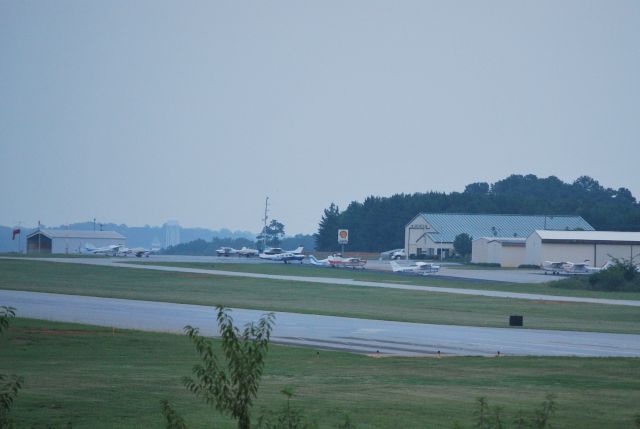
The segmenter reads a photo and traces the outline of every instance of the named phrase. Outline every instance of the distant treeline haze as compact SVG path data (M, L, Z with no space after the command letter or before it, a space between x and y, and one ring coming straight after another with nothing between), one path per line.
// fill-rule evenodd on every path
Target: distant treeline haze
M224 247L231 247L238 249L245 247L254 249L258 247L258 243L254 240L243 238L219 238L215 237L210 240L199 239L167 248L162 251L163 254L190 255L216 255L215 250ZM305 235L299 234L295 236L283 238L279 246L287 250L292 250L302 245L305 249L305 252L314 250L315 242L313 235Z
M363 203L353 201L342 213L334 203L325 209L315 237L317 250L326 251L338 250L337 231L341 227L349 230L349 242L347 249L351 251L381 251L404 247L404 229L406 224L420 212L552 215L580 215L597 230L611 230L640 231L640 206L627 188L612 189L602 187L597 180L584 175L572 183L565 183L556 177L539 178L534 175L512 175L507 178L492 184L481 182L468 184L463 192L442 193L435 192L408 194L397 194L390 197L369 196Z

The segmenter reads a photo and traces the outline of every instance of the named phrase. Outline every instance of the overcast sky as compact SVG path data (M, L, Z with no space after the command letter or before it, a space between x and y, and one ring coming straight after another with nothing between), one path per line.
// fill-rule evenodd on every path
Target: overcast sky
M367 196L431 191L462 191L468 182L500 180L512 173L557 177L570 183L581 175L593 176L605 187L626 187L640 197L640 3L636 1L342 1L22 1L0 0L0 224L61 224L97 218L99 222L158 225L175 218L181 225L259 231L266 196L270 197L270 216L284 223L288 234L315 232L324 208L334 201L342 208Z

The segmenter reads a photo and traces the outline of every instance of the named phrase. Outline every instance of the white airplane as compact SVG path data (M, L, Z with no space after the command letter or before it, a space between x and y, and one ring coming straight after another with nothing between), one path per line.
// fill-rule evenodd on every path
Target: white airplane
M332 255L327 258L328 263L331 267L338 268L342 267L347 268L354 268L352 269L361 268L363 269L367 262L366 260L354 257L346 258L339 255Z
M414 264L406 266L402 266L395 261L391 261L390 263L393 272L400 272L417 274L422 275L426 275L439 272L440 266L432 263L421 262L417 262Z
M276 261L281 261L287 263L290 261L297 261L302 262L306 256L302 253L303 251L303 247L298 247L297 249L290 251L285 251L280 248L269 248L259 255L259 258L267 260Z
M282 252L284 253L272 254L267 254L263 253L259 255L259 258L272 261L283 262L286 264L291 261L299 261L301 264L305 257L305 254L296 254L289 252Z
M255 249L251 249L246 247L242 247L242 249L241 249L237 252L238 256L243 256L248 258L253 256L257 256L259 255L259 251Z
M287 251L280 248L274 247L270 247L266 249L262 252L262 254L269 255L273 255L283 253L303 254L302 253L304 248L301 246L293 250Z
M222 256L227 257L235 255L239 252L235 249L230 247L222 247L216 250L217 257L218 256Z
M152 252L154 251L146 249L142 247L137 247L135 248L128 249L128 253L140 258L143 257L147 257L147 259Z
M613 265L613 264L610 260L601 267L591 266L588 264L589 260L585 260L585 262L581 263L566 262L563 267L563 274L576 275L588 275L596 273L601 271L607 269Z
M85 244L85 250L87 253L91 253L95 255L107 255L116 256L120 249L125 246L121 245L111 245L103 247L97 248L91 244Z
M311 255L309 255L309 260L310 264L317 266L330 266L330 264L328 258L322 259L323 260L318 260L315 256Z
M562 262L552 261L544 261L541 268L544 270L544 274L550 273L553 274L561 274L564 270L564 265L567 263L563 261Z

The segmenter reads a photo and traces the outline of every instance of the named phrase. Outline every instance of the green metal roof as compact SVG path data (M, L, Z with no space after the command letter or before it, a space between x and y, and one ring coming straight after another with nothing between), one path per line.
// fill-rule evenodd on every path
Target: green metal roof
M433 228L434 232L428 232L434 242L453 242L458 234L467 233L473 238L488 237L527 237L536 230L563 230L563 231L580 229L591 232L595 229L580 216L552 215L515 215L493 214L468 214L446 213L420 213Z

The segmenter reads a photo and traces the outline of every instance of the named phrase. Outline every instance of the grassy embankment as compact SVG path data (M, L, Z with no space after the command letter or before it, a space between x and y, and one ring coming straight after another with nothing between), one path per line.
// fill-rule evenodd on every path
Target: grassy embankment
M532 410L549 392L557 395L558 411L553 423L556 428L612 429L632 427L633 415L640 411L640 360L613 358L423 358L376 358L337 352L321 351L319 355L312 349L272 345L267 360L267 365L254 415L261 409L280 407L285 403L279 390L292 386L296 395L291 403L302 408L323 428L331 428L348 413L359 428L451 428L455 419L470 427L476 397L486 396L492 405L503 405L505 415L512 416L519 409ZM0 372L23 375L26 380L11 413L20 427L63 427L68 421L76 428L163 428L159 399L168 398L192 427L234 428L233 423L215 412L185 390L180 381L197 361L193 347L184 336L112 330L104 328L17 319L0 339Z
M634 307L506 299L438 293L297 282L157 271L22 260L0 260L0 289L19 290L209 305L223 305L240 308L346 316L351 317L442 324L506 327L509 314L520 314L524 316L525 328L557 329L628 333L640 333L640 308Z
M531 284L496 282L482 280L476 281L449 278L445 279L437 276L418 276L406 274L395 274L387 272L367 270L340 269L297 264L269 263L227 263L183 262L151 262L135 260L127 263L133 265L153 265L228 271L243 273L253 273L298 276L344 278L365 281L457 288L489 290L524 293L533 293L550 295L614 299L640 300L640 292L625 292L588 290L573 288L563 288L555 287L557 282L553 282L538 284ZM517 269L509 270L504 271L517 271Z

